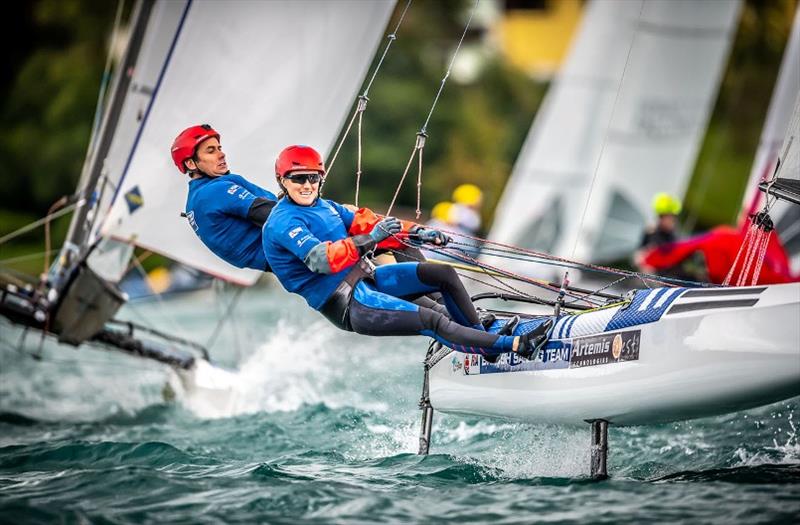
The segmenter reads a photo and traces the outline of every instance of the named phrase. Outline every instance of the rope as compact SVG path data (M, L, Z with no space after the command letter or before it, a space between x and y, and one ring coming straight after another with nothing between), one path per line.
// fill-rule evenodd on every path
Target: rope
M239 301L245 288L246 287L238 287L234 295L222 316L218 321L216 327L207 341L205 346L208 348L212 347L221 332L223 326L233 312Z
M751 282L751 286L755 285L757 284L761 269L765 258L768 245L772 234L772 230L769 230L763 237L762 245L760 246L759 251L757 263L755 268Z
M498 246L506 250L489 247L488 250L498 252L487 254L500 257L544 264L552 264L557 266L568 267L608 274L640 278L669 286L680 285L695 287L711 287L716 285L660 276L639 272L635 272L580 262L507 244L501 243L455 231L440 229L444 233L457 237L461 237L477 241L481 245L481 251L486 254L487 246ZM497 255L497 253L518 255L525 258L502 255Z
M419 151L419 168L417 188L417 195L416 216L417 220L421 216L420 205L422 179L422 150L424 149L426 140L428 136L427 132L427 128L436 106L449 77L453 66L464 40L470 26L480 0L475 0L474 4L459 41L453 54L447 69L440 83L439 88L435 96L428 114L424 123L419 131L416 135L416 141L407 164L391 202L387 210L386 215L390 215L408 172L410 166Z
M747 276L750 274L750 269L758 246L760 246L763 233L761 229L754 223L755 234L752 238L748 246L747 253L745 257L745 261L744 266L739 276L736 286L743 286L746 281Z
M185 332L187 331L176 318L169 313L169 309L160 293L155 293L154 295L161 310L163 318L169 321L172 327L179 329L180 332ZM141 259L133 258L132 263L133 265L149 285L150 279L146 271L141 263L141 261L152 255L152 252L146 252L146 256ZM149 319L146 322L145 326L152 329Z
M413 0L408 0L405 7L402 12L394 31L387 36L388 41L380 58L363 92L358 98L358 102L353 114L345 131L342 135L328 166L327 174L330 174L340 151L348 135L357 116L359 116L359 132L358 165L356 196L356 206L358 201L358 182L360 182L361 156L361 130L362 122L361 117L366 109L367 103L369 101L368 94L377 75L391 46L397 38L397 33Z
M90 135L90 141L84 162L84 170L85 170L91 157L97 141L97 133L101 123L105 103L106 89L111 77L111 69L114 55L113 49L117 36L120 31L122 14L125 4L124 0L119 0L112 30L101 82L101 86L98 95L93 123Z
M59 211L55 212L16 230L0 238L0 245L1 245L23 234L28 232L49 221L55 219L64 215L75 209L75 208L79 203L75 202L63 208Z
M469 28L474 15L480 0L475 0L475 4L474 4L458 44L452 56L451 60L443 78L441 80L439 89L435 97L428 115L420 131L422 134L426 134L427 130L427 126L432 116L432 115L451 72L454 63Z
M468 263L480 270L487 276L493 279L510 291L531 298L540 299L520 290L501 280L496 276L498 275L515 280L526 283L551 292L559 291L559 287L531 278L510 272L479 261L468 254L465 250L432 246L428 246L425 248L455 260ZM573 293L567 294L577 301L584 301L590 304L595 305L589 298L590 294L582 295L577 295ZM410 247L415 247L404 239L394 236L398 241L404 245ZM453 250L456 250L461 253L454 253Z
M740 258L745 247L748 246L748 243L751 237L754 232L754 226L752 223L748 229L743 242L726 277L723 282L721 286L729 286L729 285L734 274Z
M54 202L48 210L45 220L44 226L45 232L45 252L43 274L47 274L50 264L50 254L51 250L50 233L50 227L51 217L55 211L67 204L68 200L67 196L63 196Z

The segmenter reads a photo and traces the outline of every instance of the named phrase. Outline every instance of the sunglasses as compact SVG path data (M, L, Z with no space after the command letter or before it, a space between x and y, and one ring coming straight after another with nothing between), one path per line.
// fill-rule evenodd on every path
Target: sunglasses
M292 182L300 185L305 184L308 180L311 184L315 184L321 181L322 177L321 175L316 173L312 174L307 174L289 174L283 177L283 178Z

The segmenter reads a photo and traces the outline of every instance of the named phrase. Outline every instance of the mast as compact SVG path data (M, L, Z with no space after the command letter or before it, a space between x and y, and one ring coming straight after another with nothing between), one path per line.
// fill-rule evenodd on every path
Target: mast
M122 110L126 95L133 77L133 70L136 64L155 0L138 0L133 9L131 34L122 60L115 75L107 110L104 116L99 132L99 139L88 161L88 176L84 185L78 189L78 203L69 228L67 236L56 264L51 272L52 280L51 284L57 287L64 277L74 265L86 255L87 248L85 244L91 228L89 214L94 208L97 202L94 193L104 170L105 162Z

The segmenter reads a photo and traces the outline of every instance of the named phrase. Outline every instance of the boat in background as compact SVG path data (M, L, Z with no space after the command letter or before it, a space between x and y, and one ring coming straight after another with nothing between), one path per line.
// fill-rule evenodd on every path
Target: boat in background
M165 363L179 370L187 385L210 384L192 377L197 368L211 368L209 351L197 342L113 317L128 298L118 287L129 266L134 247L141 247L242 287L253 284L261 272L230 267L204 247L181 214L187 193L187 179L176 172L168 151L176 132L191 124L210 121L221 131L233 170L266 187L275 186L270 161L287 142L306 142L329 152L355 99L394 7L394 1L335 0L327 2L276 0L268 2L245 1L139 0L133 8L128 45L115 73L73 200L75 211L59 259L42 282L27 282L0 273L0 313L24 335L31 329L57 338L59 343L75 347L88 342ZM22 339L13 329L3 330L2 338L11 346Z
M536 116L498 206L490 240L589 263L615 261L629 256L638 246L649 215L652 196L660 191L682 196L687 187L714 102L735 33L741 4L738 0L702 1L632 0L605 0L588 3L571 50ZM532 268L507 260L509 270L545 278L554 277L551 267Z

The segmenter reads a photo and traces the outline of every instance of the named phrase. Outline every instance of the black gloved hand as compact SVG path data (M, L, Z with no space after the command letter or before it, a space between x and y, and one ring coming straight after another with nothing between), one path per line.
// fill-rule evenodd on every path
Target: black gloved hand
M378 223L375 226L369 234L377 244L393 235L399 233L402 229L402 225L398 218L392 217L386 217Z
M427 243L439 246L445 246L452 241L452 238L445 234L437 230L423 227L417 227L412 233L410 239L415 239L420 243Z

